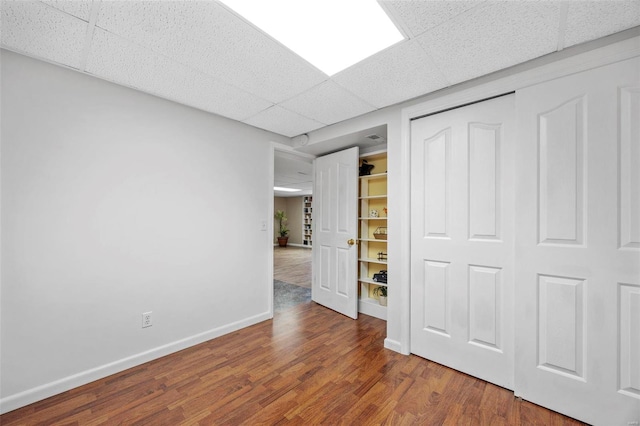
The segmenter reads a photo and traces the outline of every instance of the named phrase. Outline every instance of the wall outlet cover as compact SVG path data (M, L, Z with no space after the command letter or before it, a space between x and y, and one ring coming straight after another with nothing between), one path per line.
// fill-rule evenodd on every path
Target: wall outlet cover
M142 314L142 328L144 328L152 326L152 312L147 312Z

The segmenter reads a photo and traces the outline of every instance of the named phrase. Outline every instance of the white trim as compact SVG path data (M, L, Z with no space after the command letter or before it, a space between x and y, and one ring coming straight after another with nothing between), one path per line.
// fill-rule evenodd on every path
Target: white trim
M54 381L4 398L0 399L0 414L8 412L94 381L162 357L252 325L268 320L273 317L272 312L267 312L213 329L143 352Z
M400 330L400 353L409 353L411 330L410 318L411 300L410 288L411 272L411 245L410 214L411 205L410 194L410 133L411 120L419 117L495 96L512 92L547 81L640 56L640 27L635 27L629 30L607 37L557 52L502 71L425 96L421 102L401 108L401 139L398 146L401 159L400 189L402 193L402 204L399 210L403 212L402 225L400 230L401 248L401 275L399 285L401 289ZM389 152L399 152L394 149Z
M403 349L403 346L401 342L387 338L384 341L384 347L387 349L406 355L408 355L408 353L404 353L402 349Z
M311 249L312 247L313 246L300 244L294 243L287 243L287 246L289 246L301 248L306 248ZM279 247L279 244L274 242L273 247Z
M440 91L426 97L423 102L407 107L402 110L411 119L491 97L511 92L540 83L635 57L640 55L640 27L623 32L636 35L613 44L579 53L575 53L582 45L533 60L523 64ZM401 126L406 127L404 120Z
M410 124L408 113L402 109L400 128L400 147L399 154L400 158L399 183L401 208L399 208L401 216L399 234L400 242L399 271L400 275L398 285L400 289L400 307L398 311L400 327L399 340L399 352L406 355L410 354L411 312L411 200L411 179Z
M267 258L268 266L267 264L268 292L268 306L271 319L273 318L274 310L274 249L273 245L274 227L274 202L275 193L274 189L275 181L275 150L282 150L285 145L272 141L270 145L269 156L269 176L266 182L268 188L267 190L269 194L266 216L267 229L265 237L266 247L268 254Z

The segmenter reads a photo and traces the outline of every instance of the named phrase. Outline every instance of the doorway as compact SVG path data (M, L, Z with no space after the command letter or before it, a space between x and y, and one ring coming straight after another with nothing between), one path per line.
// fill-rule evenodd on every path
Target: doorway
M312 208L312 190L313 156L286 151L274 150L274 213L273 259L274 313L278 313L304 303L309 303L311 299L311 272L312 222L311 218ZM281 222L275 218L276 212L282 212L286 218ZM282 246L278 242L278 237L287 237L286 243Z

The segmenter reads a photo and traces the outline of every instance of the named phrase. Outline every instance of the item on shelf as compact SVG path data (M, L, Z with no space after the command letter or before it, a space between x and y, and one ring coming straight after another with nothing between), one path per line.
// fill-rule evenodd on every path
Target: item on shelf
M378 218L379 216L378 210L374 209L370 210L370 217L374 218Z
M388 294L386 286L378 286L380 287L376 287L373 291L373 294L378 296L379 300L379 304L382 306L387 306L387 294Z
M387 207L384 207L383 210L384 215L386 216L388 215L388 211Z
M385 283L386 285L387 281L387 272L386 270L382 270L377 273L374 273L373 276L373 280L374 282Z
M371 174L371 170L375 167L371 164L368 164L367 160L362 160L362 164L359 169L359 176L366 176Z
M377 260L382 260L386 261L387 259L387 253L382 252L378 252L377 255Z
M373 235L375 239L386 240L387 238L387 227L376 227L378 228L374 231Z

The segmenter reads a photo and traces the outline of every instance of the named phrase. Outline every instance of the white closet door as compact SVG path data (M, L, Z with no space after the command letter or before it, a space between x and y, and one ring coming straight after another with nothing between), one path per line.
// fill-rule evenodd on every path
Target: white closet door
M411 352L426 358L507 388L513 389L513 197L514 95L509 95L412 121L411 129L411 199L412 203L411 290Z
M312 292L312 300L345 315L355 319L358 315L357 252L357 217L358 197L357 193L359 152L358 147L349 149L317 158L314 162L314 207L313 211L314 241L312 265L313 269Z
M516 373L515 392L523 398L594 425L637 425L640 421L640 70L638 60L630 60L533 86L517 93L518 126L516 224Z

